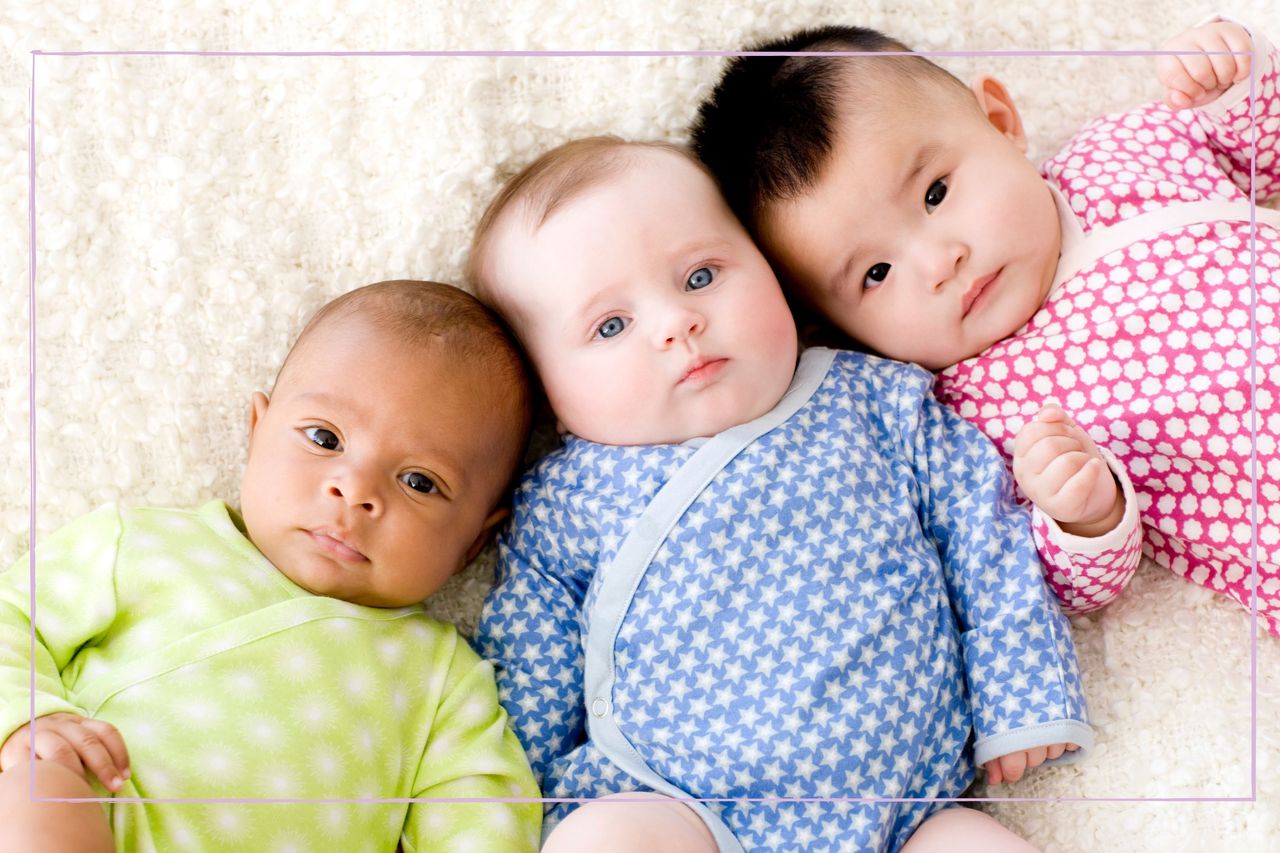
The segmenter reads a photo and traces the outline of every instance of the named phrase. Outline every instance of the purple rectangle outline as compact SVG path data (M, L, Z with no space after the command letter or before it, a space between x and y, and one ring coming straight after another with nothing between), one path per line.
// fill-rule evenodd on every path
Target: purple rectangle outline
M1117 50L1113 51L940 51L872 52L842 51L817 52L632 50L603 51L433 50L407 51L183 51L179 50L59 51L32 50L28 144L29 188L29 421L30 472L29 555L31 628L30 719L35 722L35 697L36 596L35 585L36 511L36 429L35 406L36 346L36 176L35 158L36 64L38 56L369 57L629 57L876 56L969 57L1044 56L1056 57L1151 56L1199 54L1232 55L1230 51ZM674 798L683 802L833 803L912 802L1065 802L1116 803L1257 802L1257 684L1258 528L1259 510L1257 480L1257 283L1256 256L1257 62L1253 62L1249 74L1250 139L1251 149L1249 183L1250 213L1250 397L1251 433L1250 476L1252 486L1250 598L1251 743L1250 796L1242 797L1097 797L819 798ZM592 798L381 798L296 799L278 798L35 798L35 746L31 744L30 790L33 802L162 803L331 803L407 803L422 802L467 803L497 802L586 803Z

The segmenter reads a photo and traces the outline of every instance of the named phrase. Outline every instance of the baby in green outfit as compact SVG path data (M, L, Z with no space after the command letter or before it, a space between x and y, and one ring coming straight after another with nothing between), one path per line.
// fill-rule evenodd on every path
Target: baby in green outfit
M459 289L427 282L389 281L357 289L325 305L304 329L281 368L270 397L254 393L240 513L219 500L190 511L104 507L54 532L35 549L34 697L29 559L23 557L0 580L0 847L30 851L226 849L256 850L509 851L537 849L541 804L495 801L539 796L529 766L497 700L492 671L451 627L427 617L420 603L475 556L506 511L499 506L523 454L531 399L522 362L507 335L478 302ZM41 798L112 798L104 803L34 803Z

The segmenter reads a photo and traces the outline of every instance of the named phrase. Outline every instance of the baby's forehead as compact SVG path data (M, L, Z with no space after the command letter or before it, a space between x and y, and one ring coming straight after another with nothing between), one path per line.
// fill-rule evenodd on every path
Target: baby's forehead
M306 330L288 355L277 383L326 381L335 352L354 344L369 357L376 353L381 363L392 368L384 379L392 385L412 385L422 382L428 375L437 383L450 384L472 382L478 377L501 372L507 345L487 330L463 323L452 327L441 324L433 328L399 325L377 311L355 309L326 318Z
M650 178L660 175L667 176L678 173L691 184L715 187L714 181L692 157L670 148L628 143L606 153L605 161L573 174L572 178L552 185L551 191L529 196L523 204L523 220L530 233L535 233L560 212L573 208L601 195L632 191L637 183L646 184Z

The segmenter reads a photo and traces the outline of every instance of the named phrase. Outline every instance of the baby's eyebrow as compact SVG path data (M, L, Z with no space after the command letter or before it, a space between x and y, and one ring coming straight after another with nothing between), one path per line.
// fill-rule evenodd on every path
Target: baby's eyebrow
M575 310L570 313L565 326L567 330L574 330L581 324L591 319L602 310L604 306L615 300L615 288L604 288L597 291L586 300Z
M909 190L911 185L928 164L938 155L941 146L936 142L929 142L918 148L913 158L907 162L911 164L897 185L905 192Z
M294 401L301 401L329 406L336 409L348 412L353 410L352 402L345 397L322 391L303 391L293 395Z
M828 283L828 291L832 294L839 294L847 284L853 272L854 264L859 255L861 250L859 246L855 244L853 248Z
M929 164L938 156L941 146L939 142L927 142L916 149L914 156L905 161L908 166L897 183L892 185L900 188L899 192L905 195L909 193L913 183ZM840 292L852 276L854 264L862 251L860 246L855 243L843 262L828 282L829 292L835 294ZM891 189L885 203L892 203L894 193Z

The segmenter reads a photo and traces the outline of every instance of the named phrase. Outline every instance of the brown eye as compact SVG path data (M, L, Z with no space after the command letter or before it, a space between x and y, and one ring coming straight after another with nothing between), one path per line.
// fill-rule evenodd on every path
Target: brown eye
M947 186L944 180L940 179L931 184L927 190L925 198L926 208L929 208L929 212L943 201L947 193Z
M401 475L399 479L410 488L424 494L430 494L439 490L433 480L420 472L415 471Z
M322 427L309 427L303 429L303 433L311 442L324 449L329 450L341 450L341 443L336 435L331 431Z
M877 286L883 282L887 277L891 269L891 264L881 262L876 264L869 268L865 275L863 285L864 289L869 289Z

